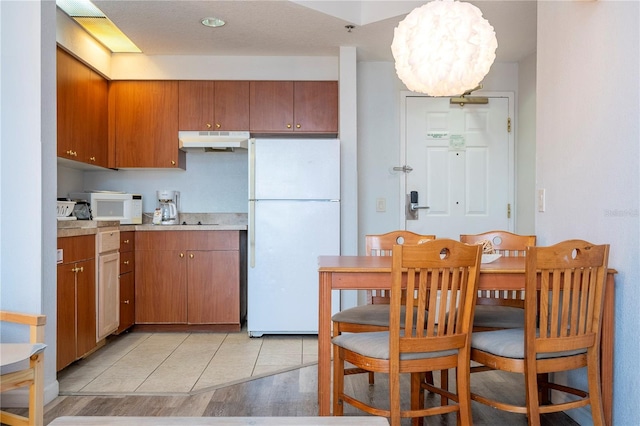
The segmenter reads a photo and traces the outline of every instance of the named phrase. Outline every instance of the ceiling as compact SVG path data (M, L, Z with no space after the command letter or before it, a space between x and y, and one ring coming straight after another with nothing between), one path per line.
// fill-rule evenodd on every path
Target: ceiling
M147 55L284 56L338 56L340 46L355 46L358 61L393 61L390 48L394 29L407 13L426 2L373 0L367 1L302 1L238 0L234 1L206 0L191 1L143 0L94 0L95 4ZM471 1L481 9L485 18L493 25L498 38L497 62L516 62L536 50L536 1L507 0L497 1ZM199 22L206 17L219 17L228 23L219 29L206 27ZM349 33L345 25L355 25L354 29Z

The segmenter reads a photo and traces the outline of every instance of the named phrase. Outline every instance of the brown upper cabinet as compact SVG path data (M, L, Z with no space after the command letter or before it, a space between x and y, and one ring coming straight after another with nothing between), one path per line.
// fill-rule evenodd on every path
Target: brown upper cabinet
M338 82L331 81L252 81L250 87L250 131L260 133L286 133L290 132L311 133L338 133Z
M178 111L179 85L178 81L112 81L109 90L110 135L115 151L114 168L186 168L185 153L178 148Z
M107 167L108 163L108 83L106 79L59 47L57 53L57 156L63 158L103 167Z
M249 81L179 81L179 130L212 131L245 131L249 129Z

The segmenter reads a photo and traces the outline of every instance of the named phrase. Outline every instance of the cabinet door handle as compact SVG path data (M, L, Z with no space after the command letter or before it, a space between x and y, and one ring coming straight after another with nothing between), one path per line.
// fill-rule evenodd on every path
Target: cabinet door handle
M287 124L286 126L289 130L292 126L291 124Z
M126 260L122 262L124 263L123 264L127 265L130 263L128 262L130 261Z
M221 126L221 124L217 123L216 124L216 128L220 128Z
M128 304L131 302L128 300L129 299L123 301L124 304Z
M188 256L192 259L194 258L194 254L193 253Z
M171 165L176 165L176 163L173 159L171 162Z
M179 255L180 258L183 258L184 256L183 252L182 254L181 252Z
M300 126L302 125L298 124L297 123L296 128L300 129L302 127Z
M76 268L72 268L71 271L75 273L79 272L83 272L83 267L74 267Z
M89 160L93 162L97 161L96 160L96 157L90 157Z
M206 127L209 129L213 126L209 123L206 123Z
M128 240L124 240L123 243L125 244L129 244L130 240L126 239Z

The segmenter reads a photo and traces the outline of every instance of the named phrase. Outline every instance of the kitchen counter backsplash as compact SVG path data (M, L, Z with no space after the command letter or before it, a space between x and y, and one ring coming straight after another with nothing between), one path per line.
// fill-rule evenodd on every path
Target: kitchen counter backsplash
M117 221L96 221L90 220L58 221L58 237L65 237L89 234L95 234L98 228L109 227L118 227L123 231L131 230L136 231L203 230L201 231L218 230L247 230L248 217L247 213L179 213L179 224L175 225L156 225L152 224L152 214L144 214L143 215L143 225L122 225Z

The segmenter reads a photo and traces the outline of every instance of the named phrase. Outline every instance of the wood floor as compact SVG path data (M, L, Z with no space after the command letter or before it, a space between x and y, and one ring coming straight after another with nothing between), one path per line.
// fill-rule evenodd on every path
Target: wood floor
M218 389L186 395L148 396L132 395L106 396L63 396L57 398L45 407L45 426L59 416L247 416L317 416L317 366L314 365ZM499 392L508 400L515 403L521 403L523 399L523 384L518 375L498 372L475 373L472 378L473 390L484 393L488 387L494 392ZM376 375L376 385L369 386L365 374L346 377L346 388L362 397L383 405L387 400L387 381L383 375ZM502 412L473 402L473 419L475 425L527 425L526 416ZM542 416L542 425L567 426L578 424L563 413L557 413ZM427 418L426 423L432 425L456 425L455 414ZM364 414L346 405L344 415L362 415ZM428 404L440 403L432 393L427 396ZM410 423L408 419L403 419L403 425ZM403 384L403 388L407 388L408 382Z

